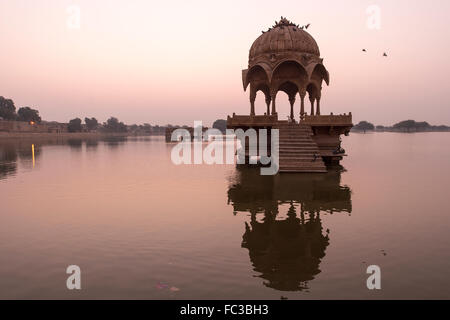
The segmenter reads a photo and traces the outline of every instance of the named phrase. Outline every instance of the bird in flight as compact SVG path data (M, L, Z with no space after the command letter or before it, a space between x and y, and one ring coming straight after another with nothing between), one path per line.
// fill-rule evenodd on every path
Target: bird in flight
M366 49L362 49L363 52L367 52L367 50Z
M383 57L387 57L387 55L385 51L383 54Z

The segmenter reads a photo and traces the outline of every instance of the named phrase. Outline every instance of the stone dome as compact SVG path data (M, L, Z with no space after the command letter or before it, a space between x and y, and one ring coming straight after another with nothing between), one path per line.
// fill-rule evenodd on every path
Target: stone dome
M311 115L320 115L320 103L323 80L328 86L329 82L329 74L323 63L317 43L311 35L305 31L310 24L301 27L281 16L281 19L254 41L249 53L249 63L247 69L242 70L242 80L244 91L250 86L250 102L251 106L250 115L255 115L255 104L256 96L259 91L263 92L267 106L266 115L277 115L275 102L278 91L284 91L288 96L291 107L290 119L294 119L293 106L298 93L301 99L300 115L303 120L305 115L304 104L304 98L308 92L311 103ZM269 109L272 103L272 110Z
M320 57L320 50L314 38L307 32L297 25L282 17L282 19L256 39L251 47L249 54L249 64L260 56L270 56L282 53L292 52L295 53L305 53Z

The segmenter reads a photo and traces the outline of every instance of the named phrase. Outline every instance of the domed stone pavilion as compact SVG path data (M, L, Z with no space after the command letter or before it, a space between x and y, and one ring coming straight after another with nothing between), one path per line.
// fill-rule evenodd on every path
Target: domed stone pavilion
M320 56L320 50L314 38L302 28L282 17L274 26L257 38L251 47L249 55L249 68L242 72L244 91L250 86L251 115L255 115L254 103L258 92L264 93L267 106L267 115L276 113L276 96L278 91L284 91L288 96L291 107L290 118L294 120L294 104L298 93L301 101L300 115L302 119L305 114L304 100L307 93L311 104L311 110L310 115L320 115L320 101L323 81L329 85L329 75ZM270 103L272 103L272 107L270 111ZM313 103L317 103L316 108Z
M237 115L233 113L233 117L228 117L227 126L234 129L240 128L244 129L253 128L280 129L279 151L281 172L327 172L325 163L337 163L346 155L340 144L340 135L349 133L352 126L352 113L340 115L323 115L320 102L324 83L329 86L330 77L321 57L319 48L313 37L306 30L308 26L300 26L283 17L256 39L250 48L249 55L248 69L242 70L242 78L244 90L249 91L250 101L250 115ZM280 90L287 94L290 104L290 115L288 120L279 120L276 105L277 94ZM255 113L255 102L257 94L264 94L267 107L266 112L260 116ZM311 107L305 108L305 100L307 96ZM300 100L299 107L296 112L295 101ZM295 114L299 115L297 123Z

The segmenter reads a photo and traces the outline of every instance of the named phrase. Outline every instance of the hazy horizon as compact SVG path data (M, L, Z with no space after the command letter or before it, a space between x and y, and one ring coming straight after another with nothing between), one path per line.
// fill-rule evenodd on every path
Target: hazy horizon
M354 124L364 119L378 125L391 125L402 120L426 121L433 125L450 124L450 110L446 74L450 69L447 59L450 53L448 12L450 8L449 1L434 1L432 7L429 3L404 1L315 1L285 1L281 3L258 1L217 3L211 1L173 2L129 1L44 0L37 2L17 0L0 2L1 40L7 50L0 50L0 58L3 75L0 80L0 95L14 100L16 108L27 106L38 109L43 119L65 122L75 117L95 117L103 122L112 115L129 124L193 124L193 120L201 120L207 125L232 113L249 114L249 97L242 87L241 70L247 68L248 52L253 41L282 15L299 24L312 23L308 31L316 40L331 78L330 87L324 85L321 104L323 114L353 113ZM367 29L367 7L373 3L381 7L381 30ZM67 27L69 15L66 10L69 5L77 5L81 10L80 30ZM276 98L280 119L285 119L289 112L288 96L280 92ZM265 109L263 95L259 92L255 111L261 115ZM297 99L294 112L298 117L299 103ZM389 57L381 57L386 51Z

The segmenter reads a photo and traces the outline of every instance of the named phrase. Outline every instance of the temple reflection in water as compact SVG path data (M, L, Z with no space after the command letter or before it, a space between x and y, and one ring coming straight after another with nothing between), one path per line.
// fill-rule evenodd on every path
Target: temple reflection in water
M296 174L269 176L261 176L258 170L245 167L236 170L236 174L232 177L228 191L228 201L233 207L234 213L245 212L250 213L250 220L245 223L245 232L243 236L242 247L248 249L251 262L255 270L264 281L264 286L283 291L299 291L308 289L308 281L313 280L316 275L320 273L320 264L330 240L329 235L329 230L323 231L321 214L327 213L345 212L350 213L352 209L351 200L351 191L349 187L341 185L341 177L342 167L324 174Z

